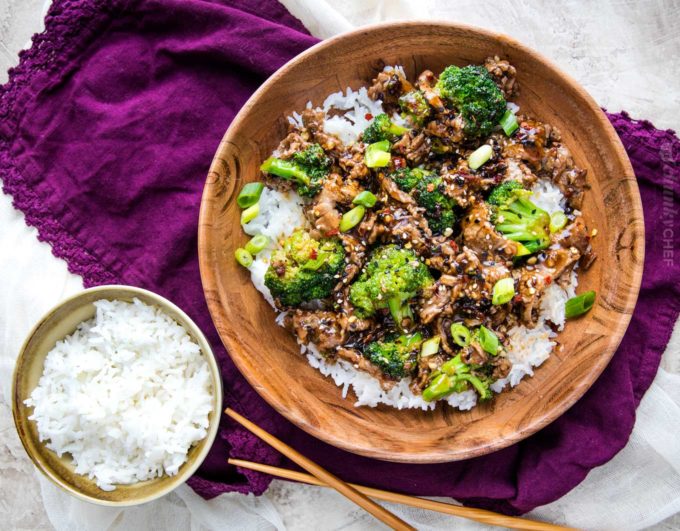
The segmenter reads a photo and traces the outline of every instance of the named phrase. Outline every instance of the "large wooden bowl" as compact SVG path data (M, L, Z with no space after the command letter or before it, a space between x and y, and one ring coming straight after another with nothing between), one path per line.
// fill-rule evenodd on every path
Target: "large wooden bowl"
M398 23L364 28L320 43L283 66L248 101L228 129L213 160L204 190L199 223L199 254L204 291L216 327L234 362L258 393L288 419L312 435L345 450L385 460L419 463L451 461L482 455L515 443L545 426L574 404L600 375L614 353L628 325L639 291L644 255L644 226L639 192L629 160L615 132L596 102L572 79L538 53L505 36L465 26L434 23ZM597 289L597 306L586 316L569 323L559 339L564 346L539 368L533 378L527 378L517 387L466 413L440 406L434 412L353 406L353 395L343 399L339 388L308 365L290 333L274 324L275 313L249 281L249 273L234 261L234 250L248 240L241 230L235 197L243 184L260 178L258 167L286 134L286 115L305 106L310 99L317 106L331 92L365 85L387 64L402 64L410 78L426 68L438 72L448 64L481 63L489 54L508 58L517 68L521 92L518 102L523 110L560 129L579 166L587 168L591 187L582 209L589 224L600 232L592 243L598 258L593 267L580 277L579 290Z

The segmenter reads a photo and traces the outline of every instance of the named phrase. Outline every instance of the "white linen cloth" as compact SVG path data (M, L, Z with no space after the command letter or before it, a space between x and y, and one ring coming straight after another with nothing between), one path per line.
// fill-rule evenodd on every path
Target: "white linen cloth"
M376 527L375 520L330 490L276 481L262 498L230 494L206 502L185 486L156 502L124 510L98 507L71 498L34 471L15 434L9 407L11 375L15 358L23 340L39 317L63 298L82 289L80 278L67 272L65 263L51 255L49 246L37 240L37 231L24 225L23 215L12 208L10 197L0 195L0 372L0 528L53 528L66 530L145 529L363 529ZM613 110L626 109L635 116L651 119L658 127L677 127L680 93L667 76L680 68L680 4L653 0L643 7L628 1L606 0L594 6L572 1L556 4L548 0L504 4L489 0L450 2L443 0L283 0L284 5L316 36L325 38L360 25L388 20L428 18L469 23L510 34L552 58L582 83L601 105ZM635 428L626 447L609 463L592 471L583 483L558 501L531 512L530 517L587 529L671 529L680 527L680 486L680 328L677 324L656 379L638 409ZM18 47L11 47L15 21L22 17L32 33L41 30L41 14L26 15L26 0L0 0L0 65L3 69L12 64ZM433 513L389 504L389 508L420 529L481 529L486 527Z

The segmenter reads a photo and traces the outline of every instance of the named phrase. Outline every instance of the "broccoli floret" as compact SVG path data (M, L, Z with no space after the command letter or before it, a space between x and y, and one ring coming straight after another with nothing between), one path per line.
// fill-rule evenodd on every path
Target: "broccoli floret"
M406 376L415 369L419 346L422 342L422 336L419 332L414 334L405 334L391 340L371 342L364 347L363 354L370 362L380 368L383 373L393 378L402 378Z
M526 252L531 253L546 248L550 243L549 229L550 217L546 211L539 208L527 198L532 193L524 189L518 181L507 181L493 189L488 199L488 203L492 206L493 218L496 229L508 239L521 243L526 248Z
M374 118L373 122L364 130L362 139L365 144L371 144L386 140L392 142L396 141L399 137L405 133L408 129L395 124L394 124L386 114L380 114Z
M394 245L387 245L374 250L369 260L358 279L350 288L349 299L355 308L359 317L367 317L373 315L377 310L388 308L397 325L401 328L405 318L411 319L412 315L408 301L417 295L419 291L432 283L433 279L427 267L421 262L413 251L400 248Z
M506 102L502 93L484 67L470 65L465 67L449 66L441 74L435 88L443 98L452 104L462 115L465 122L464 131L467 135L474 138L487 136L499 122L506 110Z
M431 113L431 108L429 105L422 92L415 90L402 95L399 99L398 102L402 112L402 116L409 119L413 125L421 126Z
M402 167L390 174L390 178L395 182L400 189L406 192L409 192L415 188L419 181L421 181L427 173L426 171L419 168L414 168Z
M508 180L493 189L488 198L488 203L497 207L505 204L514 199L514 191L524 189L520 182L513 180Z
M294 153L290 160L284 160L273 157L268 158L260 167L261 171L272 174L287 180L292 180L295 184L296 190L300 195L311 197L319 192L324 179L328 174L332 162L319 144L312 144L304 150Z
M333 239L314 240L306 231L297 230L283 242L282 247L273 253L268 270L265 274L265 285L270 290L273 297L279 300L283 306L297 306L306 301L328 297L337 281L334 277L342 271L345 266L345 253L340 241Z
M425 216L428 221L429 228L435 233L440 233L448 228L452 228L456 221L456 215L454 209L456 205L454 200L443 193L441 189L442 180L441 177L433 173L426 173L422 179L417 182L414 191L414 196L418 204L426 210Z

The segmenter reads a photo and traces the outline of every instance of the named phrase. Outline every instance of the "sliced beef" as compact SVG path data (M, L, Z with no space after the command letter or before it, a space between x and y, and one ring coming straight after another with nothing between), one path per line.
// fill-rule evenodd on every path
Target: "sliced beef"
M511 99L519 94L519 86L516 80L516 68L506 60L501 60L498 56L488 57L485 61L484 66L494 80L496 84L502 91L506 99Z
M471 208L461 222L462 234L462 240L465 245L481 255L499 257L499 259L509 259L516 255L517 251L517 246L515 242L506 239L496 231L491 220L491 210L485 202L480 202Z

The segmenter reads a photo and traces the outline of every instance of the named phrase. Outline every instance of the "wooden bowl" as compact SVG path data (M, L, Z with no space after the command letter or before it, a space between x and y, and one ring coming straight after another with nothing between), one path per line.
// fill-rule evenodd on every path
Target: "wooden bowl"
M162 496L186 481L198 468L206 456L217 434L222 406L222 387L219 369L209 344L201 331L183 311L165 298L146 290L129 286L109 285L89 289L67 299L51 310L41 319L29 334L16 361L13 379L12 398L12 408L15 425L24 448L38 469L52 482L78 498L101 505L116 506L129 506L144 503ZM180 467L178 474L149 480L130 485L118 485L114 491L102 491L94 481L85 476L76 473L69 454L60 457L40 442L36 423L28 418L34 410L23 403L30 395L41 377L46 356L57 342L73 332L81 322L92 318L95 314L94 302L101 299L118 300L131 302L133 298L158 307L183 327L200 347L209 365L213 390L213 410L209 417L209 427L207 436L189 450L187 461Z
M610 360L624 334L634 308L640 284L644 257L644 228L640 198L634 174L619 138L598 105L576 82L536 52L507 37L471 27L444 23L415 22L370 26L324 41L293 59L272 76L247 102L226 132L210 168L202 200L199 228L199 254L204 291L215 325L234 362L258 393L283 415L309 433L339 448L378 459L414 463L444 462L475 457L511 445L549 424L577 401L594 382ZM579 292L594 288L598 294L596 306L585 317L569 322L559 339L563 347L517 387L466 413L440 406L433 412L353 406L353 395L343 399L339 388L308 365L290 333L274 324L275 313L249 281L249 273L234 261L234 250L249 238L241 230L235 197L244 183L260 179L259 165L286 135L286 115L304 108L308 100L318 106L328 94L351 86L354 90L370 82L385 65L402 64L410 79L426 68L438 73L449 64L481 63L490 54L506 58L516 66L522 95L517 99L522 111L558 127L579 166L587 168L592 189L587 193L583 209L586 221L600 232L592 243L598 258L591 269L579 277Z

